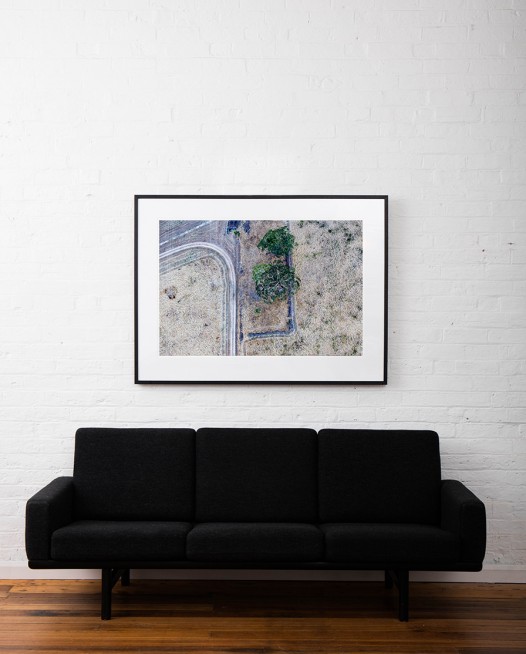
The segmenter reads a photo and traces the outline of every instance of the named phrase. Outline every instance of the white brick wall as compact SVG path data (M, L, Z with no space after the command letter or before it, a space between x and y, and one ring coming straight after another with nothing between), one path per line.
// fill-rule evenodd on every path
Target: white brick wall
M436 428L441 436L445 475L466 481L486 502L489 519L487 567L495 579L526 577L526 6L525 0L175 0L0 0L0 298L3 316L0 322L0 567L24 576L23 520L25 500L44 483L71 470L74 431L79 426L175 425L188 426L221 425L399 426ZM146 387L133 385L133 195L137 193L388 194L390 198L389 386L385 387Z

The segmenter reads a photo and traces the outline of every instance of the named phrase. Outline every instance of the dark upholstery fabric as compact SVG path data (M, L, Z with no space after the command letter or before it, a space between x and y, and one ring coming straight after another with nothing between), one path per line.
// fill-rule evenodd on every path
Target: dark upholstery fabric
M26 527L25 534L27 559L44 561L50 559L50 549L51 535L53 531L71 522L73 518L73 500L74 494L73 479L69 477L61 477L55 479L29 499L26 506Z
M141 521L77 521L54 532L52 536L51 553L53 559L61 561L101 561L105 560L138 561L176 561L185 559L185 538L191 527L190 523L176 522Z
M442 485L442 528L460 536L461 552L461 562L468 564L482 564L486 546L486 517L484 504L468 489L460 481L452 480L443 480Z
M485 553L486 523L484 504L459 481L440 481L440 459L437 434L428 431L323 430L319 435L308 429L202 429L197 433L188 429L93 429L77 431L74 476L56 479L29 500L26 513L26 550L32 567L45 567L48 560L91 564L132 561L165 567L167 562L186 561L235 565L306 563L328 562L343 567L419 567L423 569L479 569Z
M426 431L325 429L319 433L319 508L321 522L417 523L438 525L440 521L440 460L438 438L436 432Z
M187 559L194 561L282 562L319 561L323 559L323 535L317 526L306 524L270 523L205 523L194 526L187 538Z
M325 524L320 526L325 535L325 554L328 562L348 562L356 564L380 563L380 567L385 567L385 563L399 563L410 564L429 563L433 564L454 563L459 562L459 546L457 538L451 533L434 526L406 524Z
M86 428L77 430L74 466L76 513L77 519L162 520L193 520L194 494L195 431L188 429L116 429Z
M307 429L210 429L198 429L196 440L196 521L204 522L317 522L317 450L316 431Z

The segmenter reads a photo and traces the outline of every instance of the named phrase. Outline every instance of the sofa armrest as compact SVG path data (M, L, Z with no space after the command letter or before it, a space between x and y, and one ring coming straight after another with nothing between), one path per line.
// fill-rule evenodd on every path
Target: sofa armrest
M31 561L44 561L50 559L50 550L51 534L57 529L73 521L73 507L74 489L72 477L61 477L55 479L29 499L26 506L26 527L25 536L27 557Z
M461 562L472 565L482 566L486 548L486 520L485 507L482 501L475 496L464 484L455 480L443 480L441 486L441 528L456 534L459 539L461 548Z

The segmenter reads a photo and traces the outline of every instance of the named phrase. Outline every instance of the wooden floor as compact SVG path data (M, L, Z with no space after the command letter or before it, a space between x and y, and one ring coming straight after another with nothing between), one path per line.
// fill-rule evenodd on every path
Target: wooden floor
M48 654L128 652L273 654L322 653L368 653L513 654L526 653L526 585L412 583L410 590L410 622L401 624L396 617L396 592L376 582L188 581L135 581L128 588L114 588L113 619L103 623L99 617L99 582L92 581L0 581L0 652L44 652Z

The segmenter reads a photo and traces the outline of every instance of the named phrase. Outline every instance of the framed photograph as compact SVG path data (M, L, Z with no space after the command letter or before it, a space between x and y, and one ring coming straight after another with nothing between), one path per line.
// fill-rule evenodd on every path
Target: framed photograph
M387 351L387 196L135 196L135 383L315 383L386 384Z

